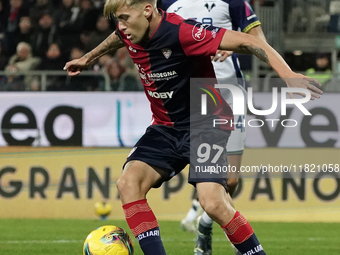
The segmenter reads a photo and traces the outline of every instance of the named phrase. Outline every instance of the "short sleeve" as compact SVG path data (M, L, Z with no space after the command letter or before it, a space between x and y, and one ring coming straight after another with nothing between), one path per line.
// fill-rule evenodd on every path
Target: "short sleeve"
M258 26L261 24L249 3L247 0L231 0L229 4L229 8L233 29L237 30L240 27L241 31L246 33L254 27Z
M215 54L219 46L224 34L226 30L223 28L211 26L207 24L203 24L191 19L188 19L183 22L180 27L179 32L179 39L182 47L184 51L187 56L211 56Z

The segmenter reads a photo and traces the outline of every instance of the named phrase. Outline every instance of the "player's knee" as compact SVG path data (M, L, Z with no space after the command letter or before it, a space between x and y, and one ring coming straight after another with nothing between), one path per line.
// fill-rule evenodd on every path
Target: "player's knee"
M200 198L200 203L205 212L207 212L208 215L215 214L216 212L221 210L221 204L224 202L215 199L209 198Z
M136 182L128 176L127 175L123 175L117 180L117 184L116 185L120 195L122 197L130 194L131 195L134 193L138 193L138 190L140 190L138 183L139 182Z
M120 194L121 195L125 193L125 192L128 188L129 183L124 176L121 176L117 181L116 186Z

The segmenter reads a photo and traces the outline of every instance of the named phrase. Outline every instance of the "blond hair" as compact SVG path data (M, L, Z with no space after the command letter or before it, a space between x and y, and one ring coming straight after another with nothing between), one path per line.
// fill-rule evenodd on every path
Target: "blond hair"
M156 9L156 0L106 0L103 13L105 17L106 17L110 18L112 13L113 14L116 13L119 8L125 5L129 7L144 3L147 3L152 4Z

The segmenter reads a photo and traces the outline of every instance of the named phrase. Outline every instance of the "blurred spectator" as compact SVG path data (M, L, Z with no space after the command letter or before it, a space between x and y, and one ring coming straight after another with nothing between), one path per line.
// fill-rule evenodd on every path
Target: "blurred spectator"
M33 40L32 44L33 54L40 57L43 57L47 51L50 44L54 42L58 42L59 38L51 14L48 12L43 12L40 18L39 19L39 24L33 35Z
M93 70L96 71L105 71L106 69L106 65L112 60L112 56L108 54L106 54L102 56L97 60L97 63L93 66Z
M83 24L83 18L80 14L80 8L75 5L74 0L62 0L62 4L61 8L55 11L55 17L54 15L57 31L63 44L63 50L69 53L72 47L80 42L80 35Z
M22 71L34 70L38 67L40 63L40 59L36 57L33 57L31 53L31 47L28 43L24 42L20 42L17 46L17 51L9 60L7 68L10 66L13 67L13 66L17 68L17 70ZM26 75L24 81L24 82L26 86L26 90L31 90L31 84L33 80L33 77L29 75Z
M121 47L117 52L117 56L119 60L121 65L124 66L126 71L125 72L132 76L137 80L139 87L139 88L143 89L143 86L140 80L140 77L137 68L136 68L134 63L130 56L127 48L125 47Z
M14 65L10 65L6 67L6 72L7 76L3 79L4 78L0 79L0 91L25 91L25 88L24 79L22 75L16 75L16 73L18 70L18 68Z
M4 50L8 57L15 53L15 45L14 39L18 34L19 32L19 23L22 17L24 16L28 16L28 11L23 4L23 0L10 0L10 4L6 11L5 11L3 19L4 19L5 37Z
M84 51L81 47L77 46L73 46L75 47L72 47L70 54L70 60L76 59L82 57L84 55Z
M97 46L103 41L113 32L110 27L108 20L104 16L100 16L97 21L95 30L91 33L88 41L86 45L85 46L85 51L88 52L95 48Z
M340 31L340 1L334 1L336 0L330 2L329 11L329 24L328 31L334 33L339 33Z
M323 53L318 53L316 56L315 63L314 67L310 68L306 71L306 75L315 79L321 83L323 85L325 85L332 77L331 65L330 58L329 54Z
M6 55L2 53L2 45L0 40L0 70L4 70L6 66L8 63L8 59Z
M99 16L101 12L101 10L95 8L92 0L80 0L79 4L81 9L81 14L83 17L84 23L83 21L82 31L88 31L93 32L91 31L95 30L97 21Z
M98 84L97 80L93 77L89 76L81 75L80 76L76 76L72 77L68 76L66 79L66 90L73 91L93 91L98 90ZM84 50L77 46L74 46L71 51L69 60L76 59L82 57L84 54Z
M0 0L0 36L3 37L3 35L6 29L7 20L6 19L6 15L5 15L7 11L8 5L7 0Z
M9 65L15 65L20 71L27 70L34 70L39 64L40 63L40 59L32 56L31 51L31 47L28 43L24 42L20 42L17 46L16 53L11 57L9 61Z
M141 89L140 88L136 79L134 76L129 74L125 72L125 68L123 67L118 59L112 59L112 60L108 62L106 66L108 74L109 74L111 82L111 90L114 91L138 91Z
M25 17L22 17L19 23L19 32L16 36L14 40L15 44L14 46L16 49L17 44L20 42L26 42L30 44L33 42L33 31L31 21L29 17L27 16L23 16Z
M109 62L112 61L112 56L108 54L105 54L99 58L93 67L93 70L99 72L103 72L107 73L107 71L106 67ZM96 76L96 78L98 85L98 90L100 90L105 91L106 89L111 90L110 88L106 88L105 79L99 76Z
M90 38L90 34L91 32L84 30L83 30L80 35L80 46L81 44L82 48L85 48L85 45L88 44Z
M9 33L13 33L17 31L18 31L19 28L18 25L21 18L21 17L26 16L30 16L27 14L29 14L27 9L24 5L24 4L23 0L10 0L10 5L8 9L7 16L7 24L6 31Z
M33 27L36 28L39 26L39 20L41 16L45 13L52 13L53 9L52 10L52 6L49 0L36 0L36 1L35 5L31 8L30 7L29 13Z
M40 66L39 70L63 70L63 68L65 64L65 60L62 56L60 46L56 43L52 43L49 47L42 60Z
M93 0L94 7L98 10L100 10L102 13L103 7L104 9L105 0Z
M328 8L329 4L329 0L295 0L291 2L293 7L288 15L288 19L287 32L289 33L298 32L302 32L313 33L318 32L317 25L318 27L318 21L322 16L326 15Z
M58 70L58 71L62 70L65 64L65 59L63 59L59 45L56 43L52 43L49 47L40 65L40 70ZM46 86L46 90L51 91L58 91L66 89L64 88L66 77L64 76L57 76L49 75L48 77L47 75Z
M53 8L54 9L60 8L61 4L62 1L60 0L50 0Z

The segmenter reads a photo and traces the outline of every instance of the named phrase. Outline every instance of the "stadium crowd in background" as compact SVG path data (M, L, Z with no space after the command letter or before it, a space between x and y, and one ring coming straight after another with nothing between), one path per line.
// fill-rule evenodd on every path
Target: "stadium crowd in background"
M113 22L106 20L102 15L105 0L0 0L0 71L6 70L11 65L8 61L16 54L17 46L20 42L28 43L31 48L31 54L33 58L39 58L40 64L29 70L61 70L57 62L64 62L70 59L70 53L74 46L85 52L89 51L115 29ZM312 29L308 28L300 29L292 26L289 22L285 22L287 32L318 32L317 29L321 27L326 31L330 29L330 24L337 12L338 5L332 1L317 0L311 1L286 0L284 4L284 16L286 21L299 19L299 10L310 10L304 13L320 13L315 22ZM111 81L111 90L125 90L124 82L132 83L127 90L142 90L139 79L133 66L126 66L126 62L131 62L128 55L122 58L113 52L110 56L110 64L97 63L89 69L99 71L98 66L112 77L108 72L113 62L119 61L122 73L119 79L115 78ZM80 90L103 90L102 79L96 79L98 84L92 86L70 87L59 77L48 77L49 81L46 85L46 90L55 91ZM15 79L23 82L26 86L15 86L15 90L42 90L39 79L30 79L35 84L27 84L24 77L18 75ZM12 87L5 84L12 79L6 75L0 75L0 90L6 90ZM305 65L302 69L295 68L296 71L303 71L314 66L314 62L311 57L309 61L304 61ZM270 0L260 0L259 5L268 7L275 3ZM47 52L51 49L59 48L60 53L55 55ZM294 26L306 23L294 22ZM256 1L250 0L250 4L254 5ZM12 67L11 78L15 71ZM24 70L17 66L17 71ZM307 19L302 17L302 22ZM54 84L54 80L59 81Z
M6 75L0 76L0 91L29 91L40 90L39 80L19 74L15 72L28 70L61 71L64 63L69 60L91 50L110 34L112 33L114 25L102 15L104 1L90 0L0 0L0 71L6 70ZM111 90L122 90L137 91L142 89L136 71L129 71L135 67L127 65L129 57L127 53L122 57L113 51L103 62L99 61L89 69L108 72L111 82ZM89 77L68 79L66 77L49 75L47 78L46 91L92 91L99 90L104 87L102 79L88 78Z

